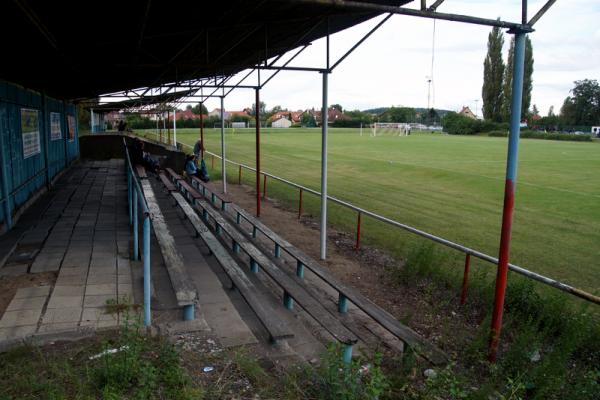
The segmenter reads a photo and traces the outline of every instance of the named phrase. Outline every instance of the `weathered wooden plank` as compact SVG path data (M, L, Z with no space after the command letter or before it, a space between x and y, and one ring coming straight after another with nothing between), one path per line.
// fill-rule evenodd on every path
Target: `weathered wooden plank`
M266 273L286 292L299 304L333 336L342 343L351 344L357 341L356 336L351 332L327 310L304 288L297 282L286 274L256 247L250 242L232 225L228 222L215 210L205 201L199 200L195 203L207 212L216 222L251 258L261 266L262 270Z
M203 197L203 196L194 189L187 181L183 180L180 180L176 182L180 187L184 189L186 193L194 199L199 199Z
M190 178L197 183L199 185L203 187L210 193L214 193L215 195L221 202L226 203L232 203L232 200L230 196L226 194L222 193L220 193L205 182L194 176Z
M356 290L345 285L327 271L321 267L319 263L303 252L286 241L253 216L246 212L233 203L232 207L236 212L240 212L249 222L255 226L274 242L285 249L294 258L299 261L316 275L348 299L360 309L395 336L404 342L416 352L435 364L445 364L448 360L448 356L417 333L401 323L390 314Z
M136 170L139 177L139 178L144 179L148 178L147 177L147 174L145 169L144 166L137 164L136 163L135 168Z
M189 204L180 193L173 192L172 195L178 204L202 239L209 248L234 284L246 301L256 314L261 322L269 333L272 340L278 340L293 337L293 333L288 329L282 321L278 319L274 311L258 289L248 278L240 268L236 261L230 255L214 235L209 230Z
M166 177L164 173L159 173L159 177L166 189L170 192L178 191L174 184Z
M164 169L168 172L171 177L171 179L176 181L178 180L182 180L183 178L183 177L175 172L170 168L169 168Z
M179 306L194 304L197 298L197 292L185 270L183 259L175 245L175 241L169 230L163 215L160 209L152 188L148 180L141 180L141 185L147 202L153 229L159 245Z

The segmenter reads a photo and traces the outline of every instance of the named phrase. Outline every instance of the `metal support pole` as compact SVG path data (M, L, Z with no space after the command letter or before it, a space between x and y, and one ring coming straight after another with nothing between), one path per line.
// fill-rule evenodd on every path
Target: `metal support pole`
M463 280L461 296L460 304L463 305L466 303L466 299L468 287L468 280L470 265L470 254L466 254L465 261Z
M267 191L267 176L265 175L263 175L263 199L266 199Z
M201 156L202 160L204 156L204 149L205 145L204 138L204 129L203 110L203 102L201 102L200 105L200 130L201 150Z
M251 272L256 273L260 272L259 271L259 267L257 262L253 260L250 261L251 267Z
M360 212L358 212L357 221L356 240L355 250L359 250L360 249L361 229L361 217L362 213Z
M8 173L11 169L8 163L10 159L10 153L9 157L5 157L4 150L4 143L3 136L0 132L0 178L2 181L2 190L4 198L4 221L6 228L6 232L12 228L12 214L11 207L10 190L8 184ZM66 160L66 154L65 157Z
M221 118L221 158L222 180L222 189L223 193L226 193L226 174L225 151L225 137L224 122L225 124L224 117L224 98L225 97L221 96L221 108L220 112Z
M302 205L303 207L302 201L303 195L303 191L301 188L299 191L299 202L298 215L298 219L300 219L302 214Z
M240 164L238 174L238 185L241 185L242 175L242 167Z
M137 191L134 187L133 194L133 240L134 256L134 260L139 260L139 253L138 230L138 196Z
M128 199L129 217L129 221L131 227L133 224L133 209L132 188L132 178L130 169L127 166L128 187Z
M518 150L520 130L520 120L522 104L525 48L525 32L516 32L515 38L511 108L510 129L507 162L503 214L495 293L494 307L492 317L489 353L489 359L492 363L496 360L502 321L505 293L506 289L514 205L514 199L518 160Z
M292 297L286 292L284 292L284 297L283 299L285 308L289 310L291 310L293 309L294 301Z
M90 125L92 135L94 132L95 134L94 119L94 113L93 109L94 108L90 109Z
M194 320L195 316L195 308L194 304L190 304L192 305L188 305L184 306L183 313L183 320L188 321Z
M174 134L173 135L174 141L174 145L177 150L177 133L176 118L176 113L177 109L175 107L173 111L173 116L174 120L173 121L173 130Z
M260 89L257 88L255 92L256 96L255 109L255 113L256 125L255 129L256 139L255 138L256 146L256 216L260 217L261 206L260 189L260 173L261 175L260 166Z
M347 297L341 293L339 293L338 308L339 313L345 314L348 310L348 304Z
M301 261L297 261L296 275L300 278L303 279L304 277L304 266L302 262Z
M322 131L321 168L321 209L320 232L320 258L325 261L326 257L327 224L327 146L328 124L328 73L324 72L322 75L323 82L322 95L322 111L321 115Z
M143 229L143 272L144 294L143 292L144 300L144 326L150 326L151 322L151 292L150 259L150 218L147 213L144 218Z

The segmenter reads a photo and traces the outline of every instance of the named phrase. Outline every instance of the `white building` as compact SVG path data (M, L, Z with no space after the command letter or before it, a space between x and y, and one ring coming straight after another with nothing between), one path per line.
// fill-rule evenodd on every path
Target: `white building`
M592 126L591 129L591 133L595 135L596 136L600 137L600 126Z
M272 127L275 128L287 128L291 127L292 123L290 120L284 117L282 117L272 122Z

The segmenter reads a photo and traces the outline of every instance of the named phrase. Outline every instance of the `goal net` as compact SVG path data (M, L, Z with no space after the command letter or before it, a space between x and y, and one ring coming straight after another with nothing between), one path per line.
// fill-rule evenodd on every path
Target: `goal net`
M411 125L404 123L373 123L371 126L371 136L375 137L380 136L405 136L410 135L411 131Z

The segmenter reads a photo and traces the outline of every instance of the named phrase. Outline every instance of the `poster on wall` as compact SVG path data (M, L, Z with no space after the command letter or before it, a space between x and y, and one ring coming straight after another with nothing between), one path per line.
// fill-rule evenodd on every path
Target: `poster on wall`
M73 115L69 115L67 116L68 122L68 141L72 142L73 140L74 142L75 134L75 119Z
M40 147L39 110L31 109L21 108L21 129L23 148L23 157L27 158L39 153L41 151Z
M57 140L61 139L62 135L61 130L61 113L51 112L50 115L50 122L51 132L50 139L53 140Z

